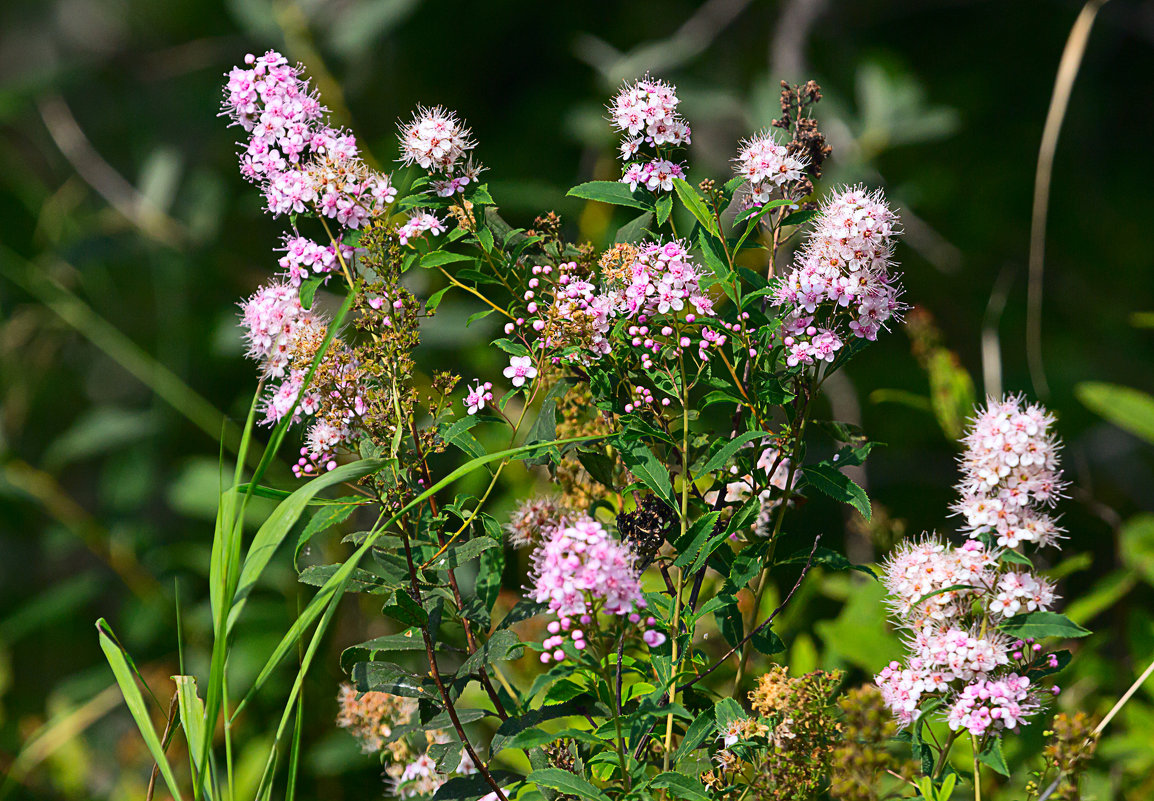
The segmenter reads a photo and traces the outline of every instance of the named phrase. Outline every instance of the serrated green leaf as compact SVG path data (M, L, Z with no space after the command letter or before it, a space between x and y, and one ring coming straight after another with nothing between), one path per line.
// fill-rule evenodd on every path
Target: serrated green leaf
M652 206L634 197L632 191L624 183L613 181L594 181L581 184L569 190L567 196L645 210L650 210Z
M1060 613L1045 611L1037 611L1012 616L1000 623L998 628L1004 632L1020 639L1052 637L1077 638L1088 636L1091 632Z
M528 777L528 781L566 793L587 801L609 801L609 797L602 791L580 776L558 768L544 768L532 772Z
M837 501L850 504L859 511L867 521L871 518L871 505L868 497L863 489L833 466L823 464L802 467L802 471L811 486Z

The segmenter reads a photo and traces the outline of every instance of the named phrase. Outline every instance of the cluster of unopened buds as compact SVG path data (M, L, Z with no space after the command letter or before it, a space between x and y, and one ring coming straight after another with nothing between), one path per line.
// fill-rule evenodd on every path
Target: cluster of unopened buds
M313 456L307 446L301 448L298 460L292 467L293 475L298 478L308 478L317 476L323 471L331 471L337 468L337 463L332 452L322 453Z
M621 158L627 163L620 181L628 185L632 192L640 186L654 192L673 190L673 179L686 177L683 166L668 159L662 150L689 144L691 135L689 126L676 111L679 101L674 86L646 77L642 80L624 86L609 106L611 125L626 136L620 144ZM630 161L639 156L643 146L654 148L655 156L646 161Z
M624 411L628 414L647 406L653 407L655 403L655 398L651 390L643 386L639 385L634 387L634 394L637 397L632 401L625 404ZM662 397L658 404L663 407L668 407L671 403L671 397Z

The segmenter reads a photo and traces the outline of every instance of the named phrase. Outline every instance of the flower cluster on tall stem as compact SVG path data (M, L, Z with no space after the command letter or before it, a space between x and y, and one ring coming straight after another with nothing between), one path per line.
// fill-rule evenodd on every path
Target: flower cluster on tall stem
M1043 694L1036 679L1058 667L1058 656L1043 653L1041 644L1003 631L1004 624L1019 615L1050 610L1056 597L1052 582L1025 569L1030 560L1014 549L1027 541L1054 542L1013 535L1014 526L1029 518L1031 502L1054 503L1063 485L1057 459L1059 444L1051 429L1054 419L1039 406L1026 404L1019 395L999 400L991 399L970 424L961 461L962 477L957 488L963 500L955 507L965 518L965 529L971 539L957 547L934 535L901 544L885 562L883 579L897 623L910 632L911 657L904 663L893 662L876 677L886 703L902 726L914 722L932 699L940 700L949 729L965 732L978 739L1017 728L1041 708ZM975 508L996 501L1001 510L1012 509L1009 521Z

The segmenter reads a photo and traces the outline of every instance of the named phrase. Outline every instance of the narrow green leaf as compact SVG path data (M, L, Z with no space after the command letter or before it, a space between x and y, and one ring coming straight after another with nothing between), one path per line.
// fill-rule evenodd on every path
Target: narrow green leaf
M574 197L644 210L650 210L652 206L634 197L628 186L620 182L610 181L594 181L581 184L569 190L567 196Z
M195 678L191 676L178 675L171 677L177 686L178 701L181 723L188 746L192 775L197 777L202 769L199 763L200 756L203 751L205 734L204 707L202 699L198 695Z
M699 479L724 467L729 460L747 443L759 440L767 440L771 435L761 430L744 433L729 441L714 454L701 469L695 480Z
M715 237L719 236L715 221L711 213L697 189L680 178L673 178L674 190L683 204L698 221L703 229Z
M473 262L474 258L466 255L454 253L442 250L429 253L421 258L420 265L423 269L461 262Z
M275 509L255 535L246 555L229 614L226 635L232 628L242 612L250 593L277 549L294 526L310 500L318 493L339 483L354 481L383 469L387 463L386 459L360 460L360 461L340 466L313 479L295 491Z
M998 628L1008 634L1021 639L1033 638L1038 639L1046 637L1077 638L1088 636L1091 632L1060 613L1045 611L1037 611L1012 616L999 624Z
M658 225L664 225L668 220L672 211L673 203L672 195L665 194L658 199L656 205L656 216Z
M153 759L157 765L170 793L176 801L182 801L183 797L178 784L150 719L144 699L138 687L125 655L118 644L110 634L111 629L102 617L96 623L100 645L113 672L131 714Z

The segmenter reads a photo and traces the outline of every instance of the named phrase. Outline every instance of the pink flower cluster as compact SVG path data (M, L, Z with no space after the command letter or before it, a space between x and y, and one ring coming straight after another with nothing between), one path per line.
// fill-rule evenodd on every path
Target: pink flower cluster
M643 619L640 613L648 605L641 591L639 572L635 566L636 555L628 545L616 539L599 523L588 517L581 517L554 528L540 543L532 555L532 587L529 594L536 602L548 604L549 612L559 618L549 624L550 637L544 643L543 662L564 660L567 656L561 646L568 638L578 652L586 647L586 628L597 625L594 617L599 613L628 617L631 623L640 624ZM652 648L664 641L664 635L652 628L657 621L651 617L643 620L649 629L642 636Z
M1058 461L1059 441L1050 431L1055 419L1038 404L1026 404L1022 396L1012 396L999 401L990 400L978 413L965 440L966 450L961 459L962 478L959 485L961 498L952 508L965 519L965 527L973 538L988 530L994 532L1001 547L1016 548L1026 541L1041 546L1052 544L1062 533L1055 520L1042 510L1055 504L1064 487Z
M996 730L1016 728L1039 709L1039 705L1031 692L1029 678L1011 673L999 679L980 680L965 687L949 710L947 720L951 730L957 731L963 728L976 737L982 737L992 726Z
M789 311L782 333L789 351L789 362L810 364L818 360L830 361L848 335L873 341L888 321L904 307L898 300L902 291L896 275L889 273L897 228L897 217L887 204L880 189L868 194L861 186L837 191L823 206L807 243L797 256L794 269L778 285L773 297L775 305L787 307Z
M337 249L331 245L325 246L305 237L299 236L285 236L283 243L284 256L280 258L279 263L293 286L299 286L300 282L312 276L319 276L340 270L340 261L344 260L346 264L350 262L354 253L354 248L340 244L340 259L337 255Z
M1059 444L1049 431L1054 419L1039 406L1025 407L1020 396L991 402L976 417L964 440L967 446L959 488L964 500L954 508L966 515L971 540L956 548L934 536L901 544L883 565L883 581L899 624L913 631L909 663L893 662L875 678L887 705L902 725L914 720L927 693L946 699L949 727L982 736L993 726L1012 729L1041 706L1024 674L1043 656L1051 669L1058 667L1055 654L1040 655L1041 646L1031 640L1011 642L995 628L1008 617L1050 609L1056 597L1053 583L1028 571L1008 569L1001 556L1025 537L997 529L996 522L976 526L968 514L975 498L1009 504L1018 509L1032 501L1052 503L1062 485L1056 457Z
M928 625L943 625L967 615L974 594L990 588L995 580L997 560L980 542L970 541L960 548L952 547L934 535L915 540L907 540L898 545L883 564L882 580L887 590L890 605L902 625L914 631L921 631ZM951 586L961 588L947 591Z
M676 113L679 100L674 86L645 76L642 80L624 86L609 106L610 120L613 126L625 135L620 146L621 157L628 164L620 180L634 190L640 185L652 191L672 191L672 178L685 178L684 166L671 161L663 154L662 149L678 147L691 143L690 126ZM644 144L654 148L657 155L647 162L628 163L636 157Z
M398 239L402 245L407 245L411 240L428 232L435 236L442 234L446 231L445 223L433 214L418 210L413 213L409 218L397 231Z
M274 377L283 377L298 338L307 330L315 330L325 325L324 321L316 314L302 308L296 288L286 283L272 283L261 288L241 305L241 323L248 346L247 356L260 362L264 375Z
M241 157L241 175L262 187L268 210L275 215L298 213L313 210L350 228L358 228L397 197L388 177L368 169L361 159L353 135L329 126L317 95L302 76L303 68L290 65L284 56L272 50L259 58L250 55L245 58L248 69L238 67L229 72L222 112L250 134Z
M686 245L679 241L641 243L636 259L628 268L628 284L609 288L608 299L614 311L618 314L632 317L642 313L667 315L680 313L686 309L687 304L691 304L699 315L710 316L714 313L712 300L701 291L699 269L690 258Z
M491 402L493 398L492 387L493 386L491 382L482 383L478 381L474 386L470 387L463 402L469 415L474 415L485 408L487 403Z
M789 154L786 147L778 143L775 135L769 131L763 131L741 143L738 156L734 159L736 174L748 181L749 187L748 205L761 206L769 201L774 191L787 183L800 180L808 163L805 158Z
M462 166L460 161L477 145L470 130L459 121L455 113L440 106L429 108L419 107L412 120L400 125L399 139L401 150L401 161L407 165L415 164L429 172L443 175L444 178L433 181L433 188L439 196L448 197L461 191L471 183L475 182L484 168L473 163L470 156Z

